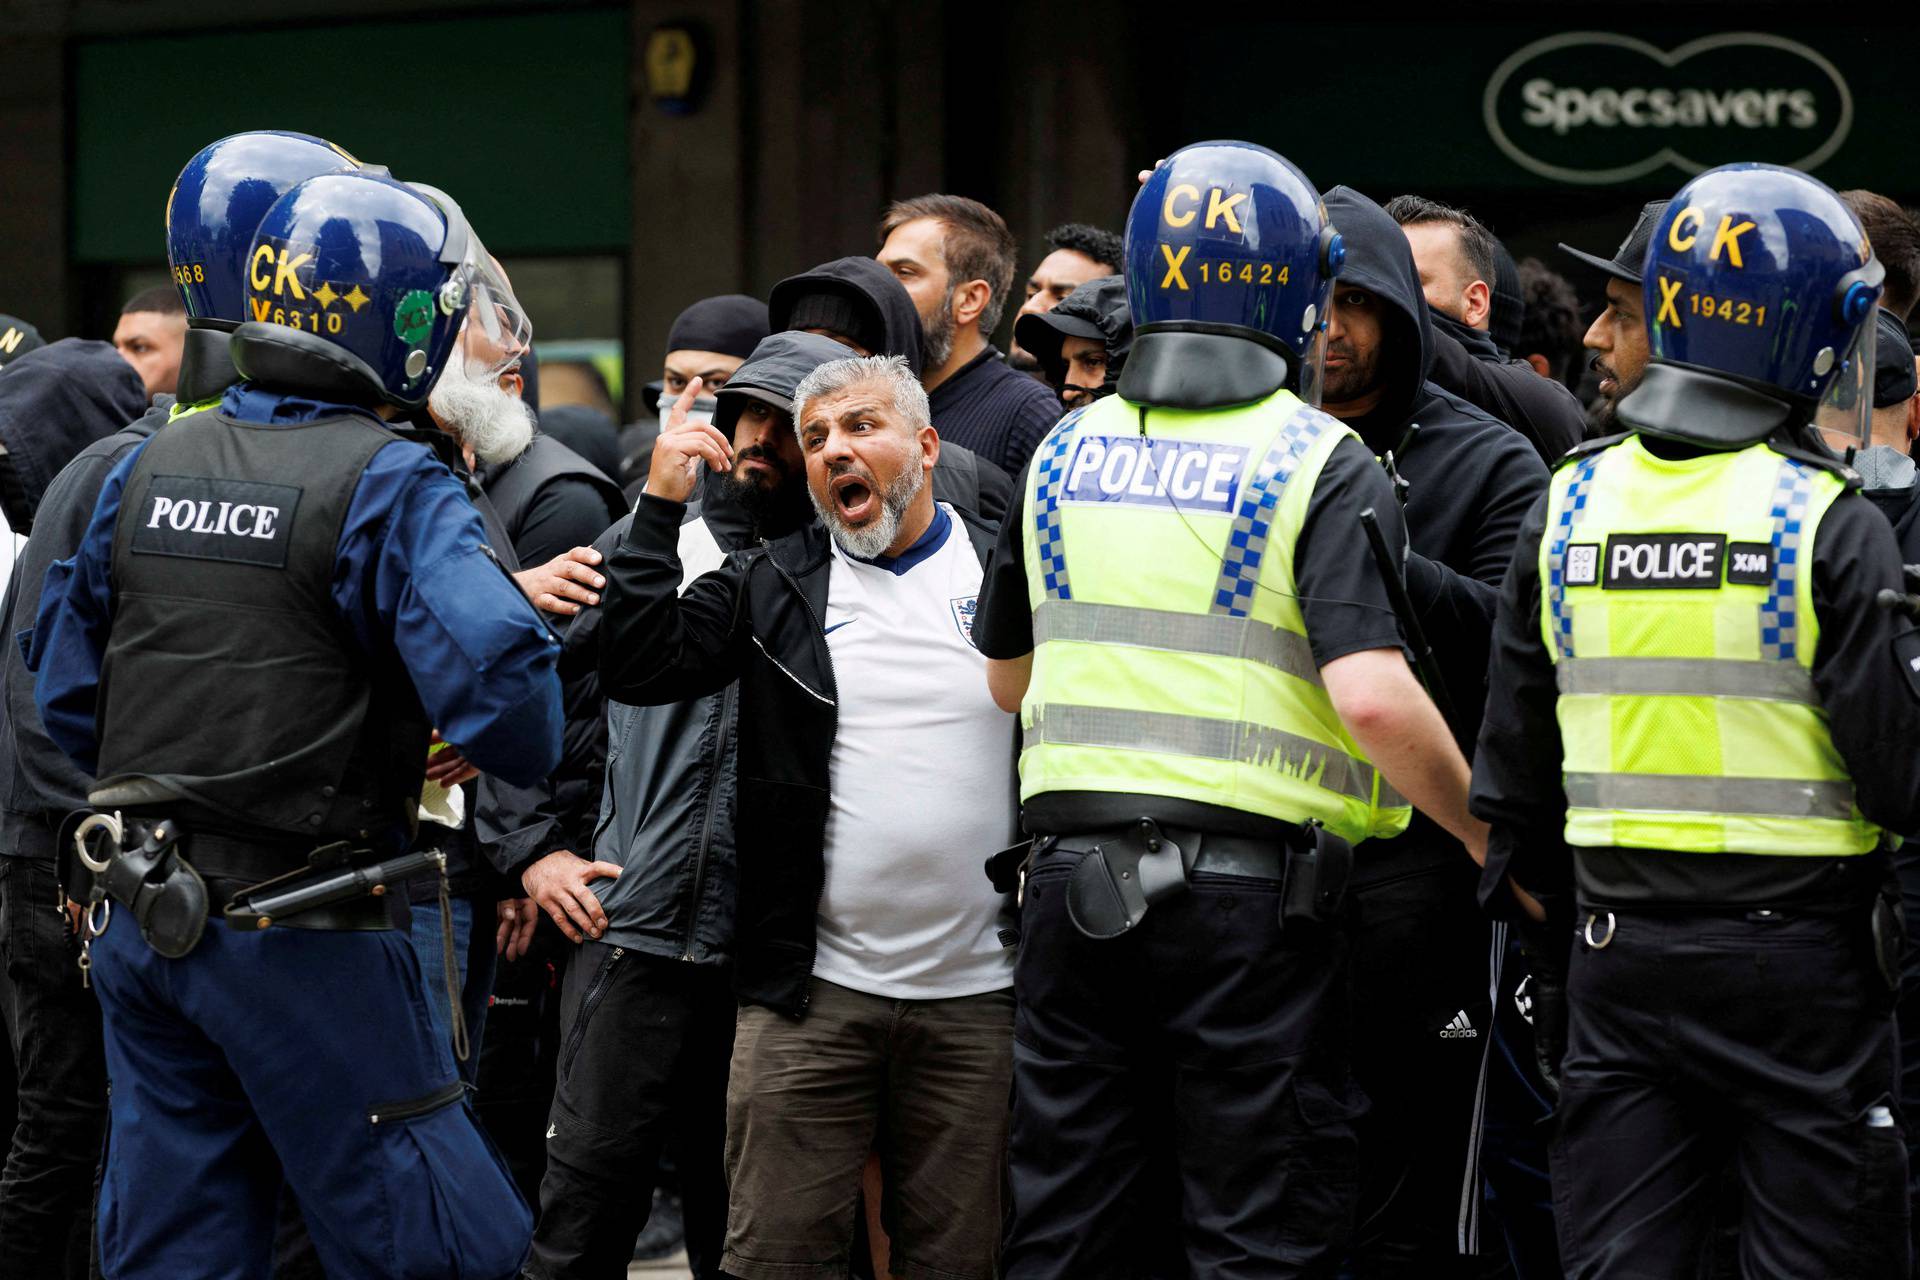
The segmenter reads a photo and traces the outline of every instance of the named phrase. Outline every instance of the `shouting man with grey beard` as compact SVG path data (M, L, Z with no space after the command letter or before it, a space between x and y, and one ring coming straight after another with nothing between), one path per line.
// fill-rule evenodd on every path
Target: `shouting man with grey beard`
M1002 898L979 872L985 858L1011 842L1016 828L1013 718L993 707L970 631L992 530L936 498L927 480L941 449L922 386L899 356L836 360L812 370L791 397L807 487L821 519L682 585L678 532L701 471L730 471L734 444L710 423L672 422L656 444L647 486L626 535L608 557L597 648L603 692L620 703L669 704L738 683L737 790L732 817L737 864L734 985L740 1004L728 1090L726 1155L730 1202L723 1271L744 1280L777 1280L849 1253L860 1174L880 1129L894 1273L986 1279L996 1274L1012 1042L1012 951L1001 939Z

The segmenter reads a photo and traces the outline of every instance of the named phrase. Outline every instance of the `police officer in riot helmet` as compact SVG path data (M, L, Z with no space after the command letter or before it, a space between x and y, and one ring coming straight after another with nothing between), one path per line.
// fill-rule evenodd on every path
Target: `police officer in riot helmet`
M183 167L166 208L168 258L189 315L176 398L163 394L149 410L81 450L57 475L41 472L25 491L35 504L32 534L9 585L10 635L33 628L47 567L77 551L106 476L125 453L174 419L213 408L228 385L240 379L227 352L228 337L246 316L245 283L253 233L272 204L297 182L356 163L337 147L304 134L262 130L223 138L203 148ZM0 1255L29 1275L65 1274L55 1260L77 1238L81 1268L107 1095L97 1007L72 965L66 930L35 927L12 936L13 1020L28 1045L22 1056L22 1138L13 1152L6 1212L0 1212ZM6 654L6 712L14 750L9 803L0 815L0 842L24 855L0 894L0 909L14 892L32 904L33 919L60 898L54 834L67 814L84 806L91 782L44 733L33 699L33 679L17 646ZM79 1228L67 1230L62 1207Z
M468 324L508 358L526 343L524 316L454 202L365 168L307 178L276 201L252 234L245 261L248 314L228 344L241 381L210 411L183 417L127 453L108 477L77 554L51 570L29 652L46 732L95 781L76 859L92 873L82 946L103 1010L114 1125L99 1207L104 1271L119 1278L203 1274L209 1254L248 1274L265 1269L282 1176L295 1194L328 1274L498 1277L515 1270L530 1238L529 1213L468 1109L447 1043L426 1016L421 968L378 888L429 863L409 852L433 730L475 766L524 784L546 774L558 756L561 712L554 639L488 551L480 522L458 481L423 447L395 436L387 420L423 405Z
M176 394L181 413L212 406L239 377L227 348L231 334L248 316L246 297L248 276L265 265L252 254L254 232L267 209L296 182L328 172L359 167L356 159L333 143L302 133L262 130L228 136L204 148L182 169L168 198L166 216L170 270L186 308L188 320Z
M1408 666L1386 585L1365 548L1359 514L1372 508L1395 549L1406 539L1388 479L1353 432L1315 408L1329 294L1344 251L1312 185L1288 161L1257 145L1222 141L1184 148L1150 174L1127 221L1125 273L1136 338L1116 393L1067 415L1042 444L1026 474L1024 507L1005 523L974 629L997 701L1022 715L1022 817L1035 839L990 867L1024 895L1010 1164L1015 1209L1002 1265L1008 1277L1135 1276L1145 1264L1136 1202L1155 1133L1171 1115L1184 1251L1194 1273L1220 1277L1326 1274L1337 1262L1352 1224L1357 1099L1349 1086L1342 884L1354 841L1398 833L1417 804L1478 850L1485 830L1464 811L1466 764Z
M1888 889L1884 834L1920 824L1920 629L1892 608L1902 575L1895 538L1834 451L1860 444L1871 401L1875 305L1883 273L1856 219L1824 184L1792 169L1742 164L1704 172L1660 212L1642 273L1651 358L1640 385L1618 405L1627 434L1592 442L1567 456L1524 530L1501 602L1472 806L1493 828L1487 878L1508 873L1546 906L1535 938L1534 1019L1542 1056L1560 1079L1551 1169L1566 1270L1585 1277L1694 1277L1723 1183L1737 1184L1740 1271L1746 1275L1906 1277L1906 1155L1897 1123L1893 1002L1902 938Z

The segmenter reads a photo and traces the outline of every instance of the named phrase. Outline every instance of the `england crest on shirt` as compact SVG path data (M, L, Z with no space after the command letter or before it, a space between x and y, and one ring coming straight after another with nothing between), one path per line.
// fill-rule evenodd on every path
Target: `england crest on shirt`
M978 607L978 596L973 596L951 598L950 606L956 625L963 637L969 644L973 644L973 629Z

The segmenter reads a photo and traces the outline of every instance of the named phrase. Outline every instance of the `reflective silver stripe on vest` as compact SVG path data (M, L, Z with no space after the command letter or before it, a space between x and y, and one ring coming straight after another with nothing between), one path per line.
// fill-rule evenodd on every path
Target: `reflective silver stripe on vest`
M1566 658L1557 664L1558 690L1565 695L1663 695L1709 697L1736 697L1792 702L1816 707L1822 705L1808 670L1794 661L1709 659L1657 657Z
M1853 790L1851 782L1709 776L1571 773L1563 778L1569 808L1850 820L1853 815Z
M1116 748L1244 763L1289 773L1320 787L1371 804L1374 774L1372 765L1313 740L1267 726L1176 714L1062 704L1045 704L1037 709L1033 726L1024 732L1023 745L1028 750L1042 745Z
M1306 637L1249 617L1189 614L1123 606L1050 599L1043 601L1033 616L1034 643L1052 640L1101 643L1243 659L1261 663L1319 686L1318 668Z

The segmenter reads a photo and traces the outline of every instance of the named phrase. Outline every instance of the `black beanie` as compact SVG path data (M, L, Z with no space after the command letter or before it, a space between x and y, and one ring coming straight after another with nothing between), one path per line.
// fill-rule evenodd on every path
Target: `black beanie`
M735 294L704 299L686 308L675 320L668 336L666 351L692 350L716 352L745 359L769 332L768 308L764 302L748 296Z

